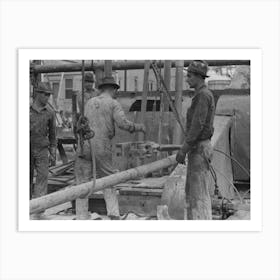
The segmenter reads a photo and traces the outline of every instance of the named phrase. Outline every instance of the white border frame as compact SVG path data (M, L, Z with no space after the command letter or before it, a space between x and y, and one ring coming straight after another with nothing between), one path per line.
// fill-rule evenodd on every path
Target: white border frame
M19 83L18 92L19 104L18 119L19 139L18 144L19 158L18 165L19 175L18 180L19 184L18 189L18 227L19 231L262 231L262 155L260 151L262 150L262 128L260 128L262 121L262 74L261 49L18 49L18 73ZM29 220L29 164L26 163L29 156L29 97L29 61L35 59L41 60L54 59L82 59L86 60L97 59L112 59L116 60L131 59L162 59L183 60L194 59L204 59L209 60L213 59L238 60L246 59L251 61L251 173L251 220L238 220L230 221L226 220L218 221L119 221L100 221L38 220Z

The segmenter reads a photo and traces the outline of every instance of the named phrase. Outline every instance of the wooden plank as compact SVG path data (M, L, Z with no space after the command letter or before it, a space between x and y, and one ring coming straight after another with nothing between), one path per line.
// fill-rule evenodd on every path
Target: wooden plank
M122 195L132 195L137 196L135 195L142 196L156 196L161 197L162 195L162 189L151 189L133 188L123 188L119 190L119 194Z
M119 196L119 204L120 214L123 215L130 212L134 212L141 215L152 216L156 216L157 214L157 207L160 203L160 197L156 196L146 196L144 197L140 195L139 196L135 195L136 196L126 195L123 195Z
M72 208L72 206L71 202L67 202L62 204L61 204L54 207L50 208L45 211L45 215L50 216L48 215L53 215L68 209Z
M46 218L48 220L74 220L76 219L76 215L51 215Z

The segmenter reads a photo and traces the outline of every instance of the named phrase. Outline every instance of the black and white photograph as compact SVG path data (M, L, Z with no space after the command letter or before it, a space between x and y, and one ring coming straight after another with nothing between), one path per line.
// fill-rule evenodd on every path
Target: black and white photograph
M92 221L97 229L100 224L99 220L136 220L140 221L179 220L204 220L251 220L250 139L251 59L247 59L232 60L212 59L174 60L168 59L128 60L49 60L29 60L29 115L30 141L29 174L29 220L83 220Z
M148 0L57 0L0 0L0 245L0 280L11 280L257 280L280 280L280 173L280 97L279 93L280 49L280 0Z

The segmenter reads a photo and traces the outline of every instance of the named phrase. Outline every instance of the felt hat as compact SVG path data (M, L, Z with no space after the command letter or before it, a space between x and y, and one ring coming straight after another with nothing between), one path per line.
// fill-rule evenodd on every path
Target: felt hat
M84 76L84 81L88 82L92 82L93 83L94 82L94 78L92 73L88 72L86 72Z
M208 69L208 65L206 61L200 60L193 60L189 65L187 69L187 71L193 73L198 74L205 78L210 76L207 76Z
M50 84L45 82L38 82L37 86L35 87L35 91L40 93L44 93L53 94L53 90L51 88Z
M115 88L117 89L121 88L120 87L115 81L113 77L104 77L102 80L101 84L98 87L98 89L103 89L101 88L107 85L110 85Z

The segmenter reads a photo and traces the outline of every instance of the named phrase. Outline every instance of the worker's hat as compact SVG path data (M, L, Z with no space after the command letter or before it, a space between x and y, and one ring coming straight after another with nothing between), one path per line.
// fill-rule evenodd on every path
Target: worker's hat
M205 78L210 76L207 76L208 66L207 62L202 60L195 60L191 62L188 67L187 70L189 72L201 75L204 79Z
M121 88L120 87L115 81L113 77L104 77L102 80L101 84L98 87L98 89L102 89L103 86L110 85L115 88L117 89Z
M94 78L92 73L88 72L86 72L84 77L84 81L91 82L93 83L94 82Z
M35 92L42 93L54 94L53 93L53 91L49 83L43 82L38 82L37 86L35 88Z

